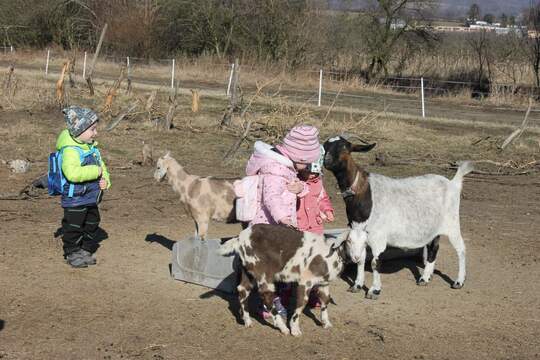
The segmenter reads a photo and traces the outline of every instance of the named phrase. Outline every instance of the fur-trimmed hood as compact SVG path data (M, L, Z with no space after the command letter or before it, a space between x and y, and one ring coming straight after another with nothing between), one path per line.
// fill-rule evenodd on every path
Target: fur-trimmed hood
M254 153L249 160L246 169L246 175L253 175L257 174L264 175L269 174L284 177L288 179L296 178L296 172L292 161L285 156L273 150L272 146L261 141L257 141L254 146Z

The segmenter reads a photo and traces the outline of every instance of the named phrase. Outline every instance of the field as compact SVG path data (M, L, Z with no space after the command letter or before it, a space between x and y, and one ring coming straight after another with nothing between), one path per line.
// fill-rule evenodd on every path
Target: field
M194 175L241 176L252 146L246 142L230 162L221 158L235 141L234 133L217 127L225 103L203 97L201 114L191 114L188 99L183 96L173 130L160 131L142 117L125 120L111 132L104 131L109 117L104 116L98 137L112 175L112 187L100 206L103 228L108 235L97 252L98 266L75 271L62 261L61 240L53 237L63 214L57 200L42 192L30 200L0 200L0 289L0 359L245 359L354 359L370 357L409 359L528 359L540 357L540 242L540 176L536 170L524 175L470 175L465 179L461 209L462 229L467 247L468 278L463 290L451 290L450 285L457 273L457 259L451 245L442 241L433 281L426 288L414 285L422 266L411 259L383 263L383 293L378 301L365 300L362 294L347 293L348 278L355 275L352 268L344 279L331 283L331 293L337 305L329 307L333 329L323 330L308 310L301 320L303 338L284 337L260 318L251 329L244 329L239 321L237 299L201 287L171 280L169 268L172 244L193 234L194 227L169 185L153 181L153 168L138 165L143 141L151 144L157 157L167 150ZM373 117L335 111L326 119L326 108L320 111L258 103L249 114L267 125L260 138L271 141L299 118L320 126L323 139L344 128L379 144L375 151L355 158L370 171L396 176L405 176L433 172L452 177L448 163L464 159L496 161L513 167L498 167L501 171L521 169L540 156L539 130L536 123L502 154L495 148L513 129L501 119L493 124L436 120L421 121L384 115ZM27 109L19 102L16 110L0 110L0 161L26 157L33 164L27 174L13 174L0 163L0 194L15 193L47 169L45 159L64 123L57 106L38 107L35 101ZM346 223L343 205L331 174L324 179L338 215L333 227L343 227ZM235 225L212 224L211 237L234 235L240 228ZM70 101L99 108L101 100L91 100L74 91ZM493 172L485 163L478 168Z

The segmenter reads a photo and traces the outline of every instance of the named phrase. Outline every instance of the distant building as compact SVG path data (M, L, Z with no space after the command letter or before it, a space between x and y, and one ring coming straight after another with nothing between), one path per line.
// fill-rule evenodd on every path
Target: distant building
M457 32L468 33L479 32L483 31L492 32L498 35L515 34L522 35L528 31L525 27L515 26L501 27L499 23L489 24L484 21L475 21L475 22L466 26L434 26L433 30L437 32ZM529 30L529 37L533 36Z

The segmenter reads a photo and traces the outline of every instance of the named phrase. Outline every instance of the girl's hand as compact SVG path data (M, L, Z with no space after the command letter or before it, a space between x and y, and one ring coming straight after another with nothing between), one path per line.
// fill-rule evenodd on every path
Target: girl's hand
M325 211L326 221L328 222L332 222L334 221L334 217L333 212L329 211L328 211L326 213Z
M105 190L106 189L108 185L107 180L106 180L102 178L102 179L99 180L99 186L101 190Z
M292 182L290 182L287 186L287 190L290 192L294 194L298 194L303 191L304 187L302 183L302 182L296 180Z

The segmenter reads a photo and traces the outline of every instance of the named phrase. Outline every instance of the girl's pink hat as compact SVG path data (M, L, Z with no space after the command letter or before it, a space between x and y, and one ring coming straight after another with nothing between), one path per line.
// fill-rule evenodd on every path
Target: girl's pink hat
M293 161L299 163L309 163L316 162L320 155L320 147L318 135L319 133L318 129L310 125L299 125L292 128L285 137L282 144L276 146L277 149Z

